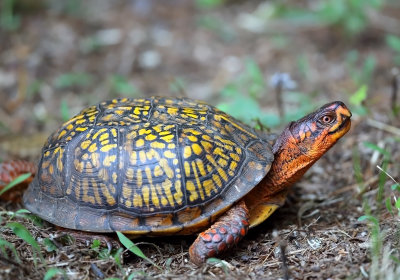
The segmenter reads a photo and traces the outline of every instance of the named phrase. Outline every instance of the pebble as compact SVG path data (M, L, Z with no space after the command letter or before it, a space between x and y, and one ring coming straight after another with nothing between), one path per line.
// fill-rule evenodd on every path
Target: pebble
M139 64L142 68L149 69L153 69L157 67L161 64L162 59L160 53L154 50L147 50L140 54L139 59Z
M115 28L112 28L108 29L104 29L97 32L95 36L98 44L105 46L115 45L120 43L122 39L122 31L119 29Z

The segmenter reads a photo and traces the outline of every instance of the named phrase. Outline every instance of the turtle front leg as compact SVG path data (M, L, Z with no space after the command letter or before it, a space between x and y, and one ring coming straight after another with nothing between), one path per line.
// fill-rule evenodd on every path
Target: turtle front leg
M190 260L197 265L204 263L206 259L220 254L228 250L238 243L246 235L249 228L249 213L244 201L241 201L234 206L222 216L207 230L199 234L197 238L191 246L189 250Z

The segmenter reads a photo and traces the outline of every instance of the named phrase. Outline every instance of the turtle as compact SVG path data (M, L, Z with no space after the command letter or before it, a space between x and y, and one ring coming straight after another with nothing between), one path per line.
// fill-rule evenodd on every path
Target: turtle
M157 236L198 234L189 251L190 260L199 266L211 257L219 256L239 243L251 228L263 222L279 207L283 205L290 186L300 179L305 172L351 128L351 113L343 102L337 101L325 105L304 117L288 124L280 135L254 129L220 110L204 102L187 98L150 97L137 99L123 98L105 101L84 109L49 136L43 148L36 175L23 196L23 203L30 212L59 227L75 230L102 233L119 231L133 237L142 236Z

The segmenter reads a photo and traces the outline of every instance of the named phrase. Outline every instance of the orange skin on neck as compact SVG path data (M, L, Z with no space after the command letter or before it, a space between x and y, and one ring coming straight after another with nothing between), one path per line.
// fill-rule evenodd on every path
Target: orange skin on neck
M260 210L259 205L275 204L282 204L282 197L281 193L285 194L290 186L297 182L312 165L340 139L343 135L347 133L351 126L350 118L352 114L342 102L333 102L322 107L315 112L299 120L288 125L279 137L273 146L274 160L268 174L244 199L252 217L256 216ZM329 122L325 123L322 121L327 117L331 118Z

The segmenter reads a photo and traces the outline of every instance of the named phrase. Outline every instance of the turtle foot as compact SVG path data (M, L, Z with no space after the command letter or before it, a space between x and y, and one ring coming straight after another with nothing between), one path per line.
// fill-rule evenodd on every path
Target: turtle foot
M249 228L249 217L248 210L244 202L241 201L233 207L222 216L207 230L199 234L199 235L189 249L190 260L197 265L203 264L207 258L214 257L228 250L238 243L246 235Z

